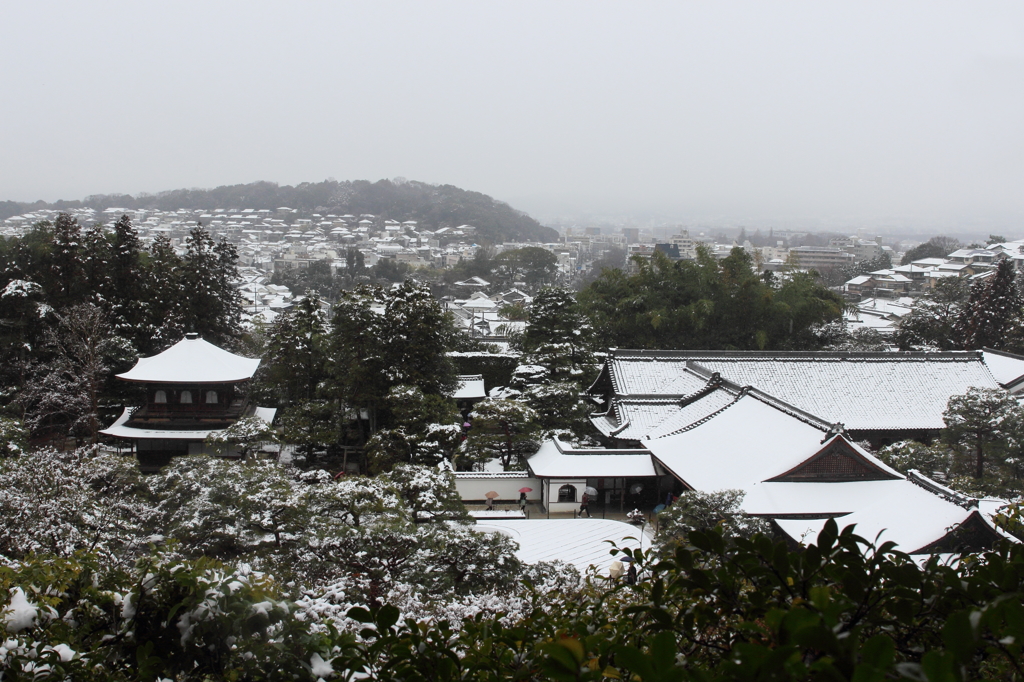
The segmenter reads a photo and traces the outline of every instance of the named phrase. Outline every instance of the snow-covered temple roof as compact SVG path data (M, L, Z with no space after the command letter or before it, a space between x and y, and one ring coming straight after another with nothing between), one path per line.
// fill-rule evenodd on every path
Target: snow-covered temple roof
M481 399L487 397L483 376L481 375L461 375L458 377L459 383L452 397L457 400L466 399Z
M100 433L118 438L133 439L205 440L211 433L221 433L227 428L189 430L179 429L163 429L130 427L126 425L131 417L131 408L124 408L120 417L109 427L100 431ZM252 410L252 415L262 420L268 424L272 423L277 411L277 408L269 408L257 407Z
M233 354L201 339L187 337L158 355L146 358L140 358L134 367L126 373L121 374L116 377L127 381L160 383L232 383L248 380L253 376L260 363L260 359L253 359Z
M1012 391L1024 382L1024 357L1011 353L985 348L982 352L986 363L996 380L1004 387Z
M607 477L611 478L634 477L652 477L657 475L650 453L644 450L571 449L560 442L556 437L544 442L538 451L528 459L528 466L535 476L542 478L573 477Z
M590 392L621 397L631 396L683 398L700 390L715 373L738 386L752 386L794 406L831 422L841 422L850 430L934 430L944 428L942 415L951 396L965 393L971 387L995 388L999 385L981 351L928 353L834 352L742 352L614 350Z

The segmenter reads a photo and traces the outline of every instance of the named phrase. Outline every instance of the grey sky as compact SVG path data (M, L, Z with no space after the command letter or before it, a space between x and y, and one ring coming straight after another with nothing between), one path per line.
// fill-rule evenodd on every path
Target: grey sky
M269 180L290 184L307 180L405 177L481 190L535 214L654 211L676 216L832 216L854 220L896 215L918 220L983 219L1016 224L1024 214L1024 3L839 3L367 2L5 2L0 43L0 199L79 198L91 193L136 192Z

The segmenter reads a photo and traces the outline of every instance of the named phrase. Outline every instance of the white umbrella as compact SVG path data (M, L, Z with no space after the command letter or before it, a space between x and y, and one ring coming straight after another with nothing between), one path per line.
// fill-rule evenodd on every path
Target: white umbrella
M598 490L593 487L589 486L584 489L585 494L589 495L594 496L598 495Z

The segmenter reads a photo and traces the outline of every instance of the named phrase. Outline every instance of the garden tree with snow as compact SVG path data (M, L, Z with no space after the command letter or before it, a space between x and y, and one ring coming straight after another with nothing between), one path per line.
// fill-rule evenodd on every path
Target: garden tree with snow
M943 439L967 461L973 461L972 474L975 479L982 479L986 473L986 466L994 463L987 460L994 456L996 447L1000 442L1004 442L1008 433L1024 420L1024 410L1013 396L1001 389L971 388L966 394L951 397L943 416L946 426L943 432Z
M90 441L95 442L100 425L99 416L101 396L110 378L110 371L113 366L126 366L135 356L127 341L112 335L107 317L99 307L86 303L73 306L61 312L52 312L54 323L45 331L44 345L27 372L31 377L17 399L25 410L26 424L34 434L65 437L72 434L79 442Z
M249 571L263 571L295 585L295 594L322 595L325 610L390 599L423 618L440 612L472 615L484 607L507 611L522 595L521 579L531 573L514 558L515 543L500 534L479 534L463 523L469 519L449 473L404 464L387 476L334 478L324 470L301 471L269 460L228 461L206 456L178 457L156 475L141 477L133 459L84 448L70 452L46 450L0 459L0 512L8 519L19 519L0 534L0 555L7 566L45 554L55 561L77 561L87 552L109 569L127 570L137 562L194 560L207 567L223 561ZM551 580L572 580L573 570L552 565L544 570ZM154 543L159 546L160 557L152 556Z
M391 426L375 431L366 444L366 459L369 472L375 474L390 471L396 464L409 463L430 466L436 466L442 462L450 462L462 440L461 417L453 400L440 395L426 395L416 386L399 385L391 388L383 406L389 416L387 422Z
M177 541L177 551L185 556L197 558L203 556L225 560L252 555L262 550L280 551L286 543L293 542L307 521L303 503L303 490L295 482L291 472L270 460L250 460L239 462L204 456L177 457L157 475L146 478L150 494L158 501L155 507L159 516L154 531ZM267 562L263 557L253 556L251 560L261 564Z
M0 518L4 518L4 530L0 534L0 556L19 561L32 554L70 558L84 551L90 552L107 566L130 567L146 550L147 538L154 532L156 515L137 464L133 459L96 451L92 446L64 452L46 448L0 459Z
M992 277L975 281L971 287L968 303L962 307L954 328L954 334L964 349L973 350L985 347L997 349L1019 349L1024 339L1024 333L1021 329L1022 321L1022 299L1016 280L1016 273L1013 262L1004 258L998 264Z
M144 287L147 305L148 331L151 338L148 348L140 348L140 355L152 354L164 349L181 339L188 330L184 328L184 321L187 315L185 308L184 291L179 282L183 263L166 235L158 235L150 245L148 262L149 268Z
M741 249L735 247L728 257L719 261L704 246L698 246L696 260L673 262L657 251L648 259L633 257L638 271L634 275L618 270L605 270L601 276L577 294L584 311L590 318L602 346L620 348L775 350L814 350L826 344L817 332L819 327L840 319L844 304L839 296L817 282L812 274L793 272L778 287L765 282L754 269L752 259Z
M953 461L953 453L946 444L939 442L928 445L916 441L909 440L897 442L882 448L875 454L881 461L905 475L912 470L916 470L929 477L946 478L952 473Z
M381 478L392 483L411 513L414 520L423 520L435 522L452 520L469 521L469 517L456 488L454 475L450 470L436 467L399 464Z
M365 410L369 418L367 437L379 428L387 426L386 403L391 388L401 385L416 387L425 395L451 395L457 384L456 370L446 353L459 334L450 315L444 312L426 287L407 280L388 289L363 286L352 292L342 292L335 309L330 341L330 367L325 393L343 406L356 410Z
M542 435L539 423L539 415L532 408L520 401L496 398L488 398L476 404L470 416L472 426L467 435L464 447L456 456L456 465L459 470L477 470L488 460L497 459L505 472L524 470L526 459L537 451Z
M893 338L900 350L955 350L963 347L957 331L957 323L968 300L970 290L969 279L953 276L938 280L929 294L916 300L910 313L898 321Z
M296 445L301 456L305 458L305 463L312 463L320 452L326 451L336 440L340 429L338 422L341 417L336 411L332 403L325 400L312 400L299 403L284 410L278 421L283 442Z
M706 532L716 528L724 540L732 541L739 537L750 538L756 534L768 534L770 530L768 523L762 519L748 516L742 512L741 506L745 493L741 490L728 489L710 492L692 490L681 493L676 500L657 515L656 555L669 560L675 554L677 549L689 545L689 535L695 531Z
M4 416L0 416L0 457L11 457L20 455L25 453L28 445L29 433L20 420L10 417Z
M43 288L39 284L21 279L12 279L0 292L0 379L4 388L0 402L6 404L10 402L16 389L24 384L30 360L42 345L42 341L46 326L46 318L52 309L44 301Z
M236 451L244 460L254 456L264 444L274 443L278 440L276 432L270 424L260 417L254 416L247 416L239 419L224 430L211 432L204 441L216 454L225 455Z

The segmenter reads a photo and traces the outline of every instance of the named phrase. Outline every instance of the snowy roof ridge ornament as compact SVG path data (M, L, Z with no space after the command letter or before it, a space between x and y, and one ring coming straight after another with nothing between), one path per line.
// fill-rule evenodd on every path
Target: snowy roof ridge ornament
M116 377L122 380L149 383L174 383L178 384L195 383L235 383L251 379L260 363L260 359L248 358L231 353L204 340L194 333L190 333L183 339L163 352L151 357L140 358L131 370Z
M845 427L843 423L838 422L831 425L823 438L820 442L823 444L834 437L844 435L845 431Z

